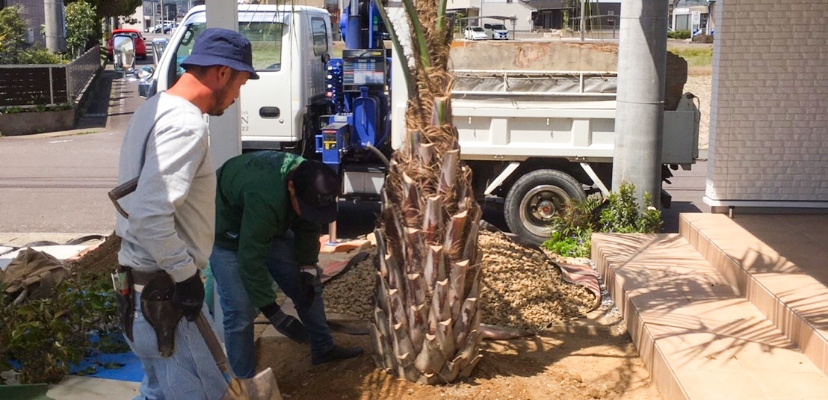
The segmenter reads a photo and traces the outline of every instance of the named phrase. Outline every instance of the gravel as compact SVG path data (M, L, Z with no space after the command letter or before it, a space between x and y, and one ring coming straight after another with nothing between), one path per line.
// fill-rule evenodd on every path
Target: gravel
M480 231L479 244L484 254L483 260L484 266L481 289L482 307L482 323L509 327L536 332L540 332L550 327L583 317L593 308L597 301L589 291L581 286L565 282L558 267L540 250L522 246L513 242L501 233ZM372 299L375 279L374 260L377 248L371 248L369 258L359 263L345 274L330 281L325 287L325 303L327 312L350 315L362 319L369 319L373 309Z

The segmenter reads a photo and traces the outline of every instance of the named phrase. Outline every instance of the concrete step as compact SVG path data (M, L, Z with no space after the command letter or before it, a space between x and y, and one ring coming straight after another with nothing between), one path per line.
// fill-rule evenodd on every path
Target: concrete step
M617 306L624 316L630 334L664 399L788 399L828 399L828 377L798 349L783 333L729 283L727 279L680 234L594 234L593 239L593 260Z
M814 364L828 376L828 287L806 271L813 262L823 267L828 266L828 260L823 253L819 258L806 255L818 249L809 248L807 239L797 238L795 232L786 232L788 226L782 221L762 226L755 224L749 225L758 232L768 231L768 240L775 243L773 248L735 221L722 214L681 214L679 222L679 233L709 262L724 276L731 285L783 333ZM798 259L797 264L781 253L781 249L787 250ZM778 242L772 238L782 235L791 240ZM825 247L823 243L817 244L820 249ZM797 246L787 246L788 242Z

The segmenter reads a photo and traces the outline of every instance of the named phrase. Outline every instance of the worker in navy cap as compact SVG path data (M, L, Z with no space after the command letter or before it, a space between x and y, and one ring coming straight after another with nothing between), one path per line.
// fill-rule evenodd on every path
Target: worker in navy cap
M123 239L119 253L120 275L125 277L117 291L121 326L131 348L140 360L145 374L137 399L220 399L228 388L226 382L194 322L204 307L205 292L200 273L207 265L214 241L216 178L209 154L208 131L203 115L220 115L238 98L241 85L258 76L253 66L251 43L239 33L224 29L210 28L200 33L195 39L191 54L180 65L186 70L173 86L149 99L137 109L128 126L121 149L119 172L119 185L138 177L136 190L119 201L125 213L117 217L116 233Z

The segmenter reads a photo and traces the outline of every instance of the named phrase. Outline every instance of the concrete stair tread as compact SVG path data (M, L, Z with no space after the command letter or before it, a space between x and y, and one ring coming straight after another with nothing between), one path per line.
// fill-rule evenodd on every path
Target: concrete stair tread
M828 375L828 288L824 282L815 277L825 273L828 262L828 252L820 235L827 230L828 216L761 216L743 217L737 221L720 214L681 214L679 223L680 232L696 250L718 270L738 292L748 300L824 373ZM764 240L755 236L760 234Z
M759 399L788 398L828 399L828 378L770 321L754 306L728 283L727 279L679 234L639 235L594 234L593 239L593 258L627 323L629 331L664 398L677 399L755 398Z

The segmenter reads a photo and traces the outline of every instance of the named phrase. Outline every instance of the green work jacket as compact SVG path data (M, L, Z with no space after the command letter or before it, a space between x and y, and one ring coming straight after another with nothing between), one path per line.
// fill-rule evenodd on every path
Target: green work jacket
M283 235L291 229L295 236L295 254L300 266L316 264L318 260L320 227L299 217L292 207L287 186L289 173L305 159L297 155L273 151L257 151L230 158L217 172L215 245L225 249L237 251L240 275L253 305L257 308L274 302L276 297L271 278L265 264L266 255L273 238Z

